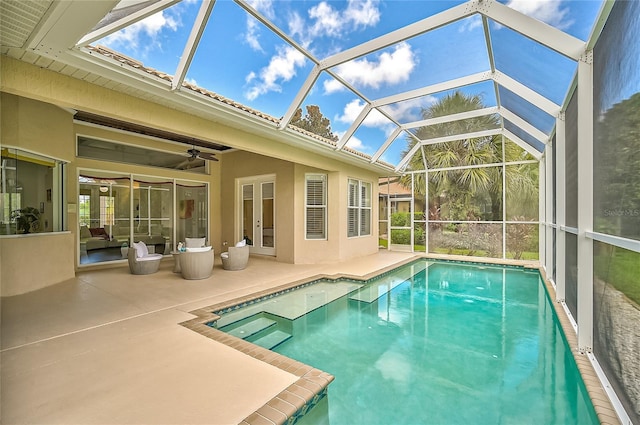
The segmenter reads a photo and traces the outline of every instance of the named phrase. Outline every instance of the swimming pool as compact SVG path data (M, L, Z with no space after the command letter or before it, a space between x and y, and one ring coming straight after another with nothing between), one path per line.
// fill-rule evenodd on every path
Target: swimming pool
M561 423L597 424L598 420L537 271L515 268L419 260L365 283L351 280L323 281L220 315L218 328L335 375L324 402L298 423L364 424Z

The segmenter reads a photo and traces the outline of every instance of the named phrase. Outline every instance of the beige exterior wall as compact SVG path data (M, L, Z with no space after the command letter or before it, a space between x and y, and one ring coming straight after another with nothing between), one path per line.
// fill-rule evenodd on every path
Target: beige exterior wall
M21 236L0 237L0 284L2 296L11 296L45 287L75 276L74 261L73 236L67 232L55 234L36 234ZM52 105L2 93L0 99L1 114L0 121L0 147L13 147L59 159L69 161L73 159L73 146L69 141L73 136L72 116L70 112ZM45 188L24 201L30 205L39 206L41 201L47 205ZM46 213L41 217L51 225ZM26 175L20 180L33 177Z
M0 106L2 129L0 143L66 161L66 231L60 238L49 235L30 235L25 243L22 236L5 238L0 242L2 266L3 296L18 294L59 282L73 275L78 268L77 261L79 255L77 206L78 192L77 177L80 170L98 170L208 182L210 207L209 240L217 253L224 251L223 242L233 243L237 237L235 188L237 178L270 174L276 174L276 259L283 262L296 263L324 263L361 256L376 252L378 248L377 173L276 140L258 137L254 134L174 109L7 58L0 63L2 73ZM73 110L81 110L219 143L238 149L216 155L220 162L210 162L210 175L84 159L75 157L76 134L184 154L186 146L73 122ZM324 241L305 241L304 222L305 174L309 172L324 172L329 176L328 239ZM350 176L372 182L372 236L347 238L346 224L347 206L347 180ZM26 258L32 255L32 244L36 244L43 260L38 271L25 267L19 273L9 274L7 264L17 258ZM60 246L64 246L63 260L45 253L61 253Z
M75 238L70 232L61 232L59 233L35 234L5 237L0 238L0 284L2 297L13 296L40 289L71 278L75 276L73 252Z
M239 218L239 201L236 196L238 179L249 177L268 175L275 175L275 222L276 260L291 263L296 262L293 247L294 243L293 230L294 217L293 210L294 188L293 163L248 152L240 151L223 154L221 181L221 218L223 225L221 229L221 239L229 244L233 244L241 238Z
M378 194L378 175L353 167L345 166L345 171L333 172L327 172L319 169L297 165L295 176L296 181L295 214L296 218L295 227L295 253L296 263L327 263L335 261L339 261L375 253L378 249L378 210L377 206ZM328 177L327 191L328 199L328 228L326 240L306 240L305 235L305 175L309 173L326 173ZM348 181L349 177L372 183L372 190L371 235L348 238L347 232Z

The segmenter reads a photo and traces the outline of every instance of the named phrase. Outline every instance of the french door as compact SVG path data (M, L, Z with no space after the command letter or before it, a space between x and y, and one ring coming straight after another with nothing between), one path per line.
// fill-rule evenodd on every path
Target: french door
M275 225L275 175L265 175L237 179L237 187L236 202L238 214L236 229L237 239L246 239L252 253L276 256Z

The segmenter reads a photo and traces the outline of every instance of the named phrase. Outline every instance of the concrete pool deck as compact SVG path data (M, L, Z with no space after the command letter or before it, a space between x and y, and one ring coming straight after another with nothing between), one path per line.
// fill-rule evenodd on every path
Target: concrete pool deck
M59 424L237 424L253 415L252 423L272 423L254 414L297 382L311 368L301 368L297 361L279 368L262 360L259 352L243 352L179 324L198 321L198 311L275 290L283 285L311 279L317 276L343 274L364 277L417 257L413 254L381 251L374 255L341 263L314 265L295 265L276 262L269 258L252 257L246 270L233 272L224 271L218 261L210 278L198 281L188 281L173 273L173 260L164 260L158 273L145 276L132 276L124 263L122 267L80 272L76 278L32 293L2 299L0 393L0 417L3 424L26 423ZM598 416L603 423L618 423L613 411L598 409ZM608 400L599 400L600 393L589 390L597 407L610 408ZM588 375L584 381L591 387L602 387Z

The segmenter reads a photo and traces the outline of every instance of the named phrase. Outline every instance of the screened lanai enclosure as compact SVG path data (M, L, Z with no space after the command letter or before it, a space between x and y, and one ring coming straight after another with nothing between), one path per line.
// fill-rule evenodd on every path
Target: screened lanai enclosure
M372 200L352 192L348 208L377 218L380 249L499 259L539 261L578 333L578 350L592 361L623 423L640 423L640 133L640 1L591 0L351 1L197 1L155 0L28 2L5 0L0 5L2 20L2 54L97 84L167 105L175 104L227 124L253 126L288 144L305 144L375 170L381 177Z

